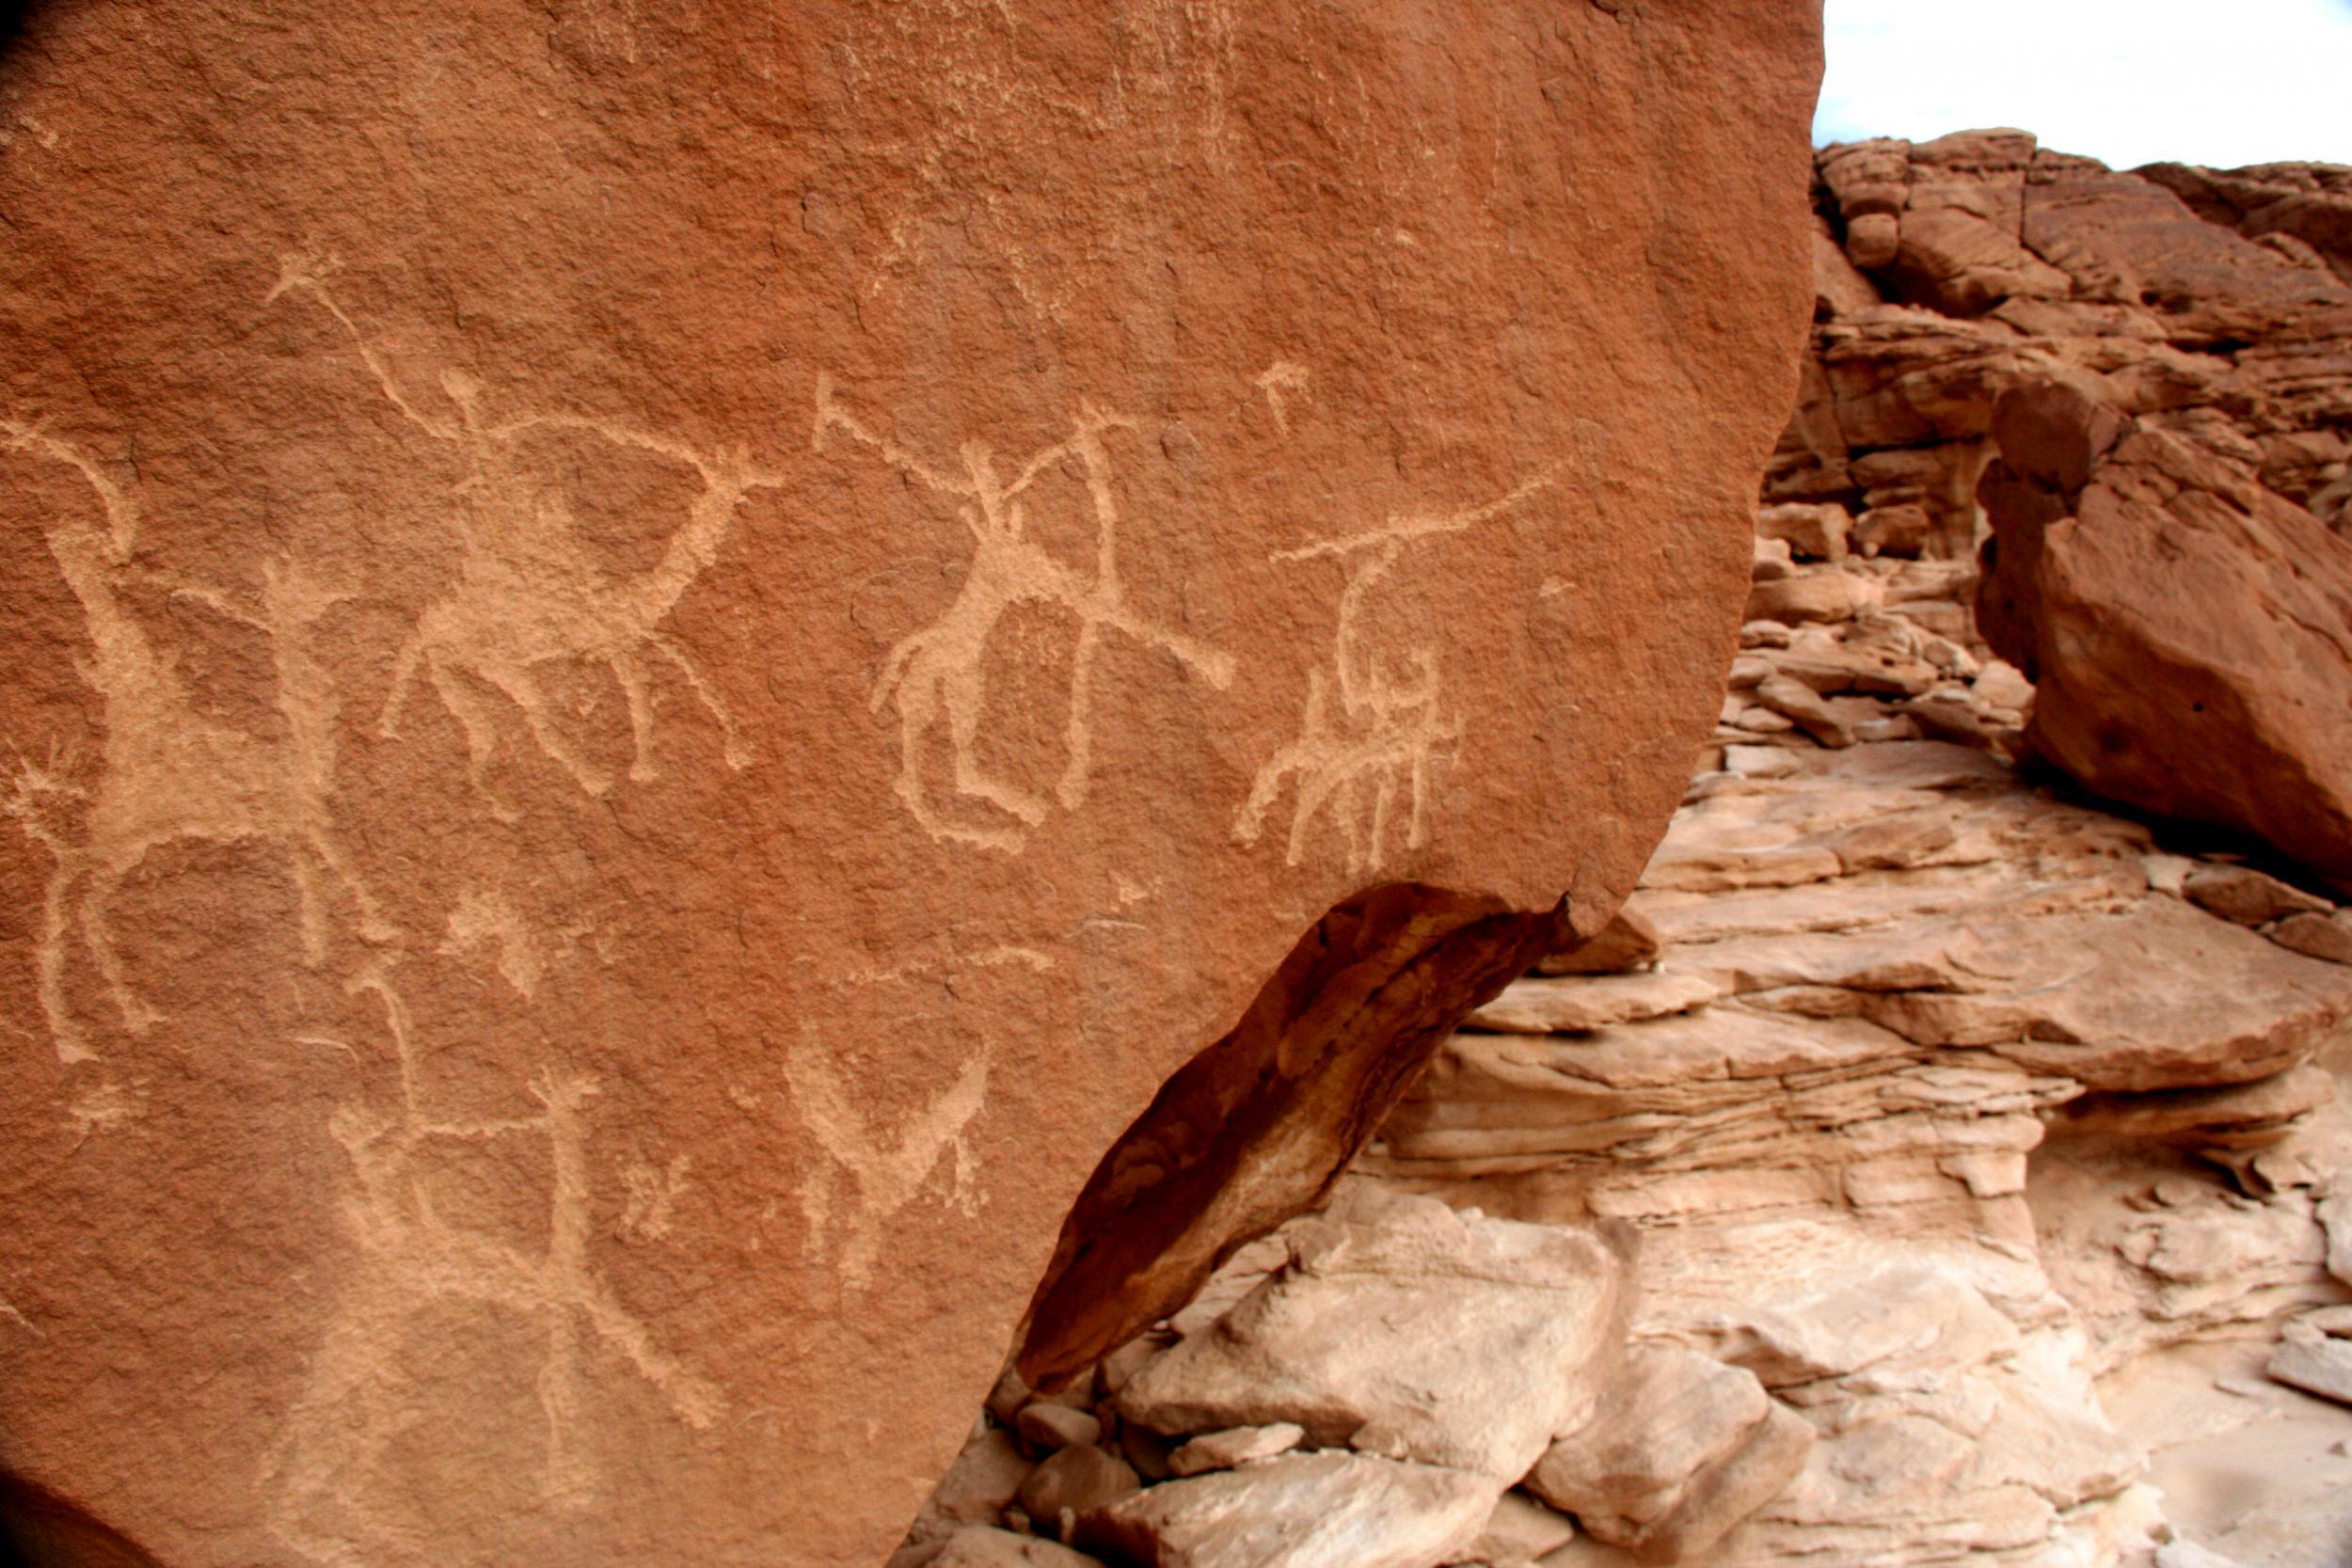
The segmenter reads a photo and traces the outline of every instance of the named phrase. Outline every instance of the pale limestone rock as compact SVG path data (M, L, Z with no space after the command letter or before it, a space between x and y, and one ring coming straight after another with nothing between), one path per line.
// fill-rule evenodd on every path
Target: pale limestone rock
M1726 1361L1754 1372L1767 1388L1785 1389L1836 1378L1873 1392L1902 1392L1932 1378L1939 1364L1965 1365L2013 1354L2021 1342L2016 1323L1992 1307L1979 1290L1955 1270L1924 1262L1896 1259L1857 1277L1840 1280L1820 1290L1727 1317L1709 1326L1717 1353Z
M1144 1367L1119 1395L1121 1417L1171 1434L1291 1420L1314 1443L1470 1470L1506 1484L1523 1475L1557 1432L1574 1424L1589 1405L1599 1369L1592 1364L1613 1332L1619 1271L1610 1253L1589 1233L1458 1214L1439 1202L1360 1190L1290 1229L1294 1259L1215 1323Z
M1304 1430L1291 1421L1266 1425L1233 1428L1201 1434L1182 1444L1169 1455L1168 1469L1173 1476L1185 1477L1215 1470L1234 1468L1250 1462L1269 1459L1295 1449L1305 1437Z
M2287 1333L2267 1362L2267 1370L2272 1379L2344 1404L2352 1405L2352 1338L2339 1338L2290 1323Z
M2326 1238L2326 1266L2330 1275L2347 1285L2352 1285L2352 1165L2337 1169L2330 1181L2328 1194L2316 1206L2316 1215Z
M1168 1482L1081 1518L1076 1540L1090 1549L1166 1568L1429 1568L1458 1560L1477 1537L1502 1487L1496 1481L1456 1470L1351 1453L1291 1454L1238 1469Z

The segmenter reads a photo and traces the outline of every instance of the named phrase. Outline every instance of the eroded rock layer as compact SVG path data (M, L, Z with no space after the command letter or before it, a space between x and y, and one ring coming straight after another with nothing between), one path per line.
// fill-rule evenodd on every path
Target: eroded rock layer
M1748 498L1788 395L1804 316L1804 142L1819 19L1784 0L1640 5L854 4L94 4L33 7L0 66L0 495L5 498L0 1157L0 1504L43 1540L120 1541L169 1566L877 1562L946 1465L1088 1177L1178 1069L1213 1046L1283 1093L1211 1081L1162 1128L1159 1169L1210 1178L1153 1223L1215 1259L1223 1175L1247 1170L1246 1229L1311 1197L1457 1014L1555 933L1598 931L1640 872L1706 732L1744 594ZM1226 1148L1186 1107L1257 1116L1255 1148ZM1324 1052L1348 1063L1345 1102L1315 1088ZM1402 1467L1399 1493L1465 1507Z

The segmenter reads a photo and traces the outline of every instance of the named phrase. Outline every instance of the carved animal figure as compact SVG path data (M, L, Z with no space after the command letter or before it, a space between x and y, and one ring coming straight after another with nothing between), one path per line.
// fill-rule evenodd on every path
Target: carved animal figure
M848 1289L860 1291L870 1285L886 1223L914 1201L941 1162L951 1153L954 1157L953 1201L968 1207L977 1172L965 1132L985 1103L990 1063L985 1053L965 1062L955 1083L904 1123L894 1139L875 1129L825 1051L803 1042L789 1056L790 1088L802 1120L830 1162L804 1175L801 1196L812 1247L822 1249L834 1239L835 1167L849 1176L856 1194L841 1222L839 1270Z
M936 839L1017 852L1057 802L1066 810L1083 805L1091 776L1094 659L1105 635L1113 631L1167 652L1218 690L1230 685L1234 671L1231 656L1137 616L1127 605L1117 562L1119 515L1104 436L1113 430L1134 430L1134 421L1082 403L1068 439L1037 451L1006 477L987 443L968 440L960 450L961 474L933 469L898 444L875 433L837 404L828 377L819 377L813 445L821 451L829 433L839 430L936 495L950 499L975 546L955 599L931 624L900 641L886 657L871 695L875 710L895 704L899 721L900 763L896 790L919 824ZM986 698L990 641L1008 612L1024 604L1060 607L1078 621L1064 731L1065 758L1050 802L1040 793L989 772L977 753ZM1096 552L1090 576L1072 569L1027 534L1024 497L1041 477L1074 459L1080 467L1095 522ZM932 802L925 747L942 725L946 729L953 787L1013 818L1018 827L950 819Z
M54 857L37 957L39 993L60 1059L70 1062L96 1057L67 997L69 927L78 923L85 945L127 1028L141 1034L161 1017L131 987L109 924L109 907L122 880L156 847L182 839L225 844L267 839L287 850L295 881L305 958L314 965L325 957L330 935L328 898L318 871L330 872L357 907L358 936L378 942L394 934L332 830L331 808L340 704L330 676L310 650L309 627L342 596L320 588L297 564L270 562L260 610L244 610L215 590L184 586L175 590L266 634L285 736L265 738L199 712L167 650L159 648L121 595L139 519L135 503L83 451L21 423L0 420L0 445L73 467L97 498L97 516L60 517L45 532L50 550L83 612L92 648L80 672L103 701L104 736L95 783L85 789L56 768L22 764L7 809ZM62 818L74 801L87 805L78 835Z
M364 367L405 422L452 451L461 471L452 520L462 550L456 583L424 611L398 653L379 730L393 737L421 674L464 733L472 782L501 816L514 816L489 788L485 774L500 735L495 691L518 712L537 747L591 796L604 796L615 781L558 725L542 673L548 664L579 660L604 665L622 692L631 732L630 780L641 784L655 779L651 660L671 666L723 732L724 760L734 769L751 760L732 715L686 650L660 628L685 591L711 566L746 495L784 483L782 476L753 464L743 447L712 453L609 421L574 415L532 414L494 423L484 418L482 385L461 372L445 372L438 380L448 413L431 414L407 394L329 289L330 261L301 255L287 258L265 303L294 291L310 295L349 336ZM519 449L525 436L569 431L661 457L692 470L701 486L654 567L630 577L606 572L580 540L560 488L532 471Z
M402 1098L395 1112L352 1103L335 1113L328 1128L350 1160L358 1189L344 1206L343 1222L358 1256L286 1430L262 1465L279 1536L325 1561L361 1560L382 1554L388 1524L368 1489L389 1444L418 1420L423 1396L398 1374L406 1329L448 1303L482 1305L535 1323L544 1335L536 1366L525 1374L547 1420L541 1494L557 1508L592 1502L600 1481L594 1459L579 1444L586 1421L587 1356L600 1345L659 1391L679 1420L697 1430L708 1428L725 1409L722 1392L661 1349L647 1325L628 1313L592 1265L587 1101L599 1091L593 1080L551 1068L528 1085L537 1112L510 1119L439 1119L426 1112L409 1014L385 963L378 960L350 989L378 998L398 1061ZM433 1193L448 1149L512 1139L544 1139L548 1176L546 1241L532 1251L453 1221L437 1209Z
M1253 845L1286 785L1295 790L1285 861L1301 864L1312 823L1326 817L1342 837L1350 872L1376 871L1385 862L1401 793L1405 799L1405 844L1410 849L1424 844L1432 765L1442 749L1459 736L1458 726L1442 712L1439 659L1435 647L1420 646L1394 659L1365 644L1362 622L1368 602L1411 545L1468 530L1513 508L1553 483L1549 473L1526 482L1494 501L1443 515L1391 517L1382 528L1279 552L1268 558L1276 562L1327 558L1343 561L1346 580L1339 603L1330 668L1311 669L1299 736L1260 768L1234 825L1237 839Z

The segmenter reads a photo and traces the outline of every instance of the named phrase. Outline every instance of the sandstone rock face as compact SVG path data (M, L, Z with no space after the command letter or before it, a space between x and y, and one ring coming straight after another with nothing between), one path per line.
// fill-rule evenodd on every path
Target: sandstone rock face
M1817 249L1815 359L1766 488L1766 533L1795 538L1792 507L1836 508L1855 518L1847 542L1864 554L1968 554L1987 513L1998 532L1985 587L1984 635L2042 684L2028 744L2089 788L2133 807L2243 831L2340 884L2352 870L2343 783L2352 772L2344 729L2352 670L2352 234L2346 170L2296 164L2225 172L2166 165L2128 173L2038 147L2024 133L1989 130L1917 145L1886 139L1824 150L1818 186L1836 257ZM1783 621L1820 620L1829 588L1787 578L1758 582L1756 602ZM1786 701L1773 705L1817 736L1839 733L1831 718ZM2002 398L2026 382L2061 384L2067 395Z
M1032 1344L1041 1382L1173 1307L1219 1254L1319 1191L1445 1028L1545 948L1598 933L1639 872L1708 726L1739 613L1754 471L1786 406L1807 291L1804 138L1818 19L1791 4L1370 6L602 4L223 9L102 3L38 8L6 61L0 494L6 496L6 1042L0 1060L0 1472L91 1539L110 1531L168 1564L876 1563L951 1456L1089 1173L1184 1063L1197 1064L1082 1207ZM1113 1230L1177 1259L1105 1308L1087 1282L1121 1275Z
M2345 888L2352 888L2352 542L2265 487L2248 458L2130 420L2068 386L2033 382L2006 393L1994 420L2003 460L1986 472L1983 491L1995 533L1987 549L1985 631L1995 647L2038 683L2029 743L2093 791L2148 811L2240 829Z

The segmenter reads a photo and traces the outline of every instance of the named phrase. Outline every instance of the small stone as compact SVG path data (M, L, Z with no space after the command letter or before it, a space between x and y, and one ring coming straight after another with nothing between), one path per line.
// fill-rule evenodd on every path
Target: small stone
M2155 1568L2240 1568L2236 1562L2181 1536L2159 1548L2154 1559Z
M2286 916L2266 932L2271 940L2289 949L2309 957L2352 966L2352 913L2340 911L2327 914L2307 911Z
M1041 1401L1026 1405L1016 1418L1015 1429L1023 1439L1039 1449L1056 1452L1074 1446L1097 1444L1102 1435L1102 1423L1093 1414L1057 1403Z
M1513 1489L1500 1497L1481 1533L1469 1549L1468 1561L1500 1566L1532 1562L1575 1541L1578 1532L1572 1520L1521 1492Z
M1885 266L1894 261L1899 249L1898 216L1890 213L1868 213L1854 216L1848 224L1845 248L1855 266L1866 271Z
M1065 1509L1080 1513L1106 1506L1140 1489L1141 1481L1134 1466L1096 1446L1067 1447L1044 1460L1021 1486L1017 1499L1022 1509L1035 1520L1055 1520Z
M2290 1334L2274 1351L2265 1367L2272 1380L2341 1403L2352 1404L2352 1342L2308 1329L2303 1335Z
M1198 1436L1177 1448L1168 1458L1168 1468L1173 1476L1187 1477L1221 1469L1232 1469L1248 1462L1269 1459L1296 1448L1304 1436L1303 1429L1295 1423L1281 1422L1264 1425L1229 1429Z
M984 1402L987 1412L1005 1426L1009 1427L1014 1423L1020 1411L1032 1398L1030 1390L1014 1370L1009 1366L1002 1373Z
M2206 864L2192 870L2185 879L2184 893L2190 901L2220 917L2247 927L2259 927L2293 914L2313 913L2326 914L2333 905L2255 869L2240 865Z
M1459 1560L1490 1512L1498 1483L1454 1469L1334 1451L1282 1456L1239 1469L1170 1481L1082 1518L1076 1534L1081 1545L1117 1560L1181 1568L1422 1568Z
M1106 1397L1115 1396L1130 1378L1147 1362L1175 1341L1171 1338L1146 1333L1128 1341L1106 1355L1098 1370L1098 1377Z
M1580 943L1570 937L1537 961L1533 972L1548 975L1622 973L1643 968L1657 959L1662 939L1655 923L1636 910L1624 906L1596 936Z
M1837 570L1820 570L1769 581L1758 580L1749 593L1744 620L1771 620L1789 624L1801 622L1838 623L1851 620L1859 612L1883 603L1883 588L1878 581Z
M1974 693L1991 705L2020 711L2030 706L2035 688L2015 666L2003 659L1994 658L1981 667L1973 683Z

